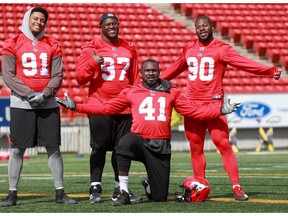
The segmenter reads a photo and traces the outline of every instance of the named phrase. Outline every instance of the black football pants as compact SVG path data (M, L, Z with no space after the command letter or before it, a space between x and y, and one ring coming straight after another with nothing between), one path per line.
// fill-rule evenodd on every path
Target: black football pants
M146 169L151 189L152 200L160 202L168 200L167 199L169 187L170 167L171 154L159 154L154 152L150 150L145 147L145 140L141 137L133 133L129 133L121 138L118 146L116 150L117 156L117 161L118 171L129 172L132 160L142 162Z

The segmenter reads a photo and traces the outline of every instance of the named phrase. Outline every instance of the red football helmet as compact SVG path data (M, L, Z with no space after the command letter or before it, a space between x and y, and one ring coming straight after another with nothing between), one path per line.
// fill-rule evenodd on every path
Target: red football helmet
M184 191L184 193L183 195L178 197L178 201L197 202L205 201L208 197L210 192L210 186L208 182L208 181L203 178L199 177L189 176L191 177L187 177L183 182L180 187L182 187Z

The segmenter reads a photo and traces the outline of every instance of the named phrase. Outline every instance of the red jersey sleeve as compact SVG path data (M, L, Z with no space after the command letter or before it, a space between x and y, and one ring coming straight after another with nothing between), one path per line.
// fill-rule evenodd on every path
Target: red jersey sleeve
M255 61L242 56L228 44L222 44L220 48L220 54L224 57L220 58L224 61L223 62L241 70L249 72L253 74L260 75L271 75L272 78L274 73L274 72L278 70L278 68L276 67L269 67L259 63Z
M62 50L60 46L60 43L55 39L51 37L48 37L47 40L49 40L51 44L52 50L52 54L53 52L52 56L54 57L58 56L62 56Z
M183 49L182 55L173 63L164 71L160 74L160 78L164 79L169 80L173 79L178 76L181 72L185 71L188 67L185 57L186 50L192 45L190 44L194 42L191 42L187 44Z
M15 43L13 39L14 38L10 38L6 40L3 45L2 55L6 55L15 56L15 52L13 48L15 47Z
M131 50L132 56L131 68L132 73L129 73L129 77L130 85L136 85L140 83L140 75L138 61L138 55L136 50L132 45L130 49Z
M89 43L85 43L81 48L81 54L78 60L75 72L75 77L79 85L84 85L91 81L100 69L99 70L99 65L93 60L92 55L94 51L94 47L93 42L87 42Z
M105 102L96 104L76 104L76 108L75 111L77 111L81 113L85 113L95 115L109 115L118 114L125 110L128 106L129 108L129 103L126 96L125 95L128 91L129 93L129 88L127 87L116 97Z

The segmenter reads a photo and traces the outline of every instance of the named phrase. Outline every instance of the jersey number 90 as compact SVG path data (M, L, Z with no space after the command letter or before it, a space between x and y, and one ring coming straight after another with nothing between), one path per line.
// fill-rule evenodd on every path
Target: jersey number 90
M209 81L213 79L214 71L214 59L210 57L205 57L201 58L200 63L196 57L190 57L188 58L187 59L187 63L189 71L189 80L195 81L198 76L201 81ZM208 71L207 72L205 71L206 67Z

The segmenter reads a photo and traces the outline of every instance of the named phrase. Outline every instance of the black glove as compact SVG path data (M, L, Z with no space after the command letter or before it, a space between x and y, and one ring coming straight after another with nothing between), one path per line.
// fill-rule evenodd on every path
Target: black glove
M62 100L58 97L55 97L56 101L61 105L68 109L74 110L76 107L76 102L71 99L66 92L65 94L64 92L64 98L67 100Z
M237 108L239 108L241 103L239 102L235 102L237 103L230 104L230 100L232 99L229 98L226 100L225 101L222 107L221 106L221 111L222 115L226 115L231 113L237 110Z
M31 106L36 107L37 107L44 103L46 99L47 98L43 95L45 94L41 92L36 92L32 93L32 94L28 96L28 102L29 102Z

